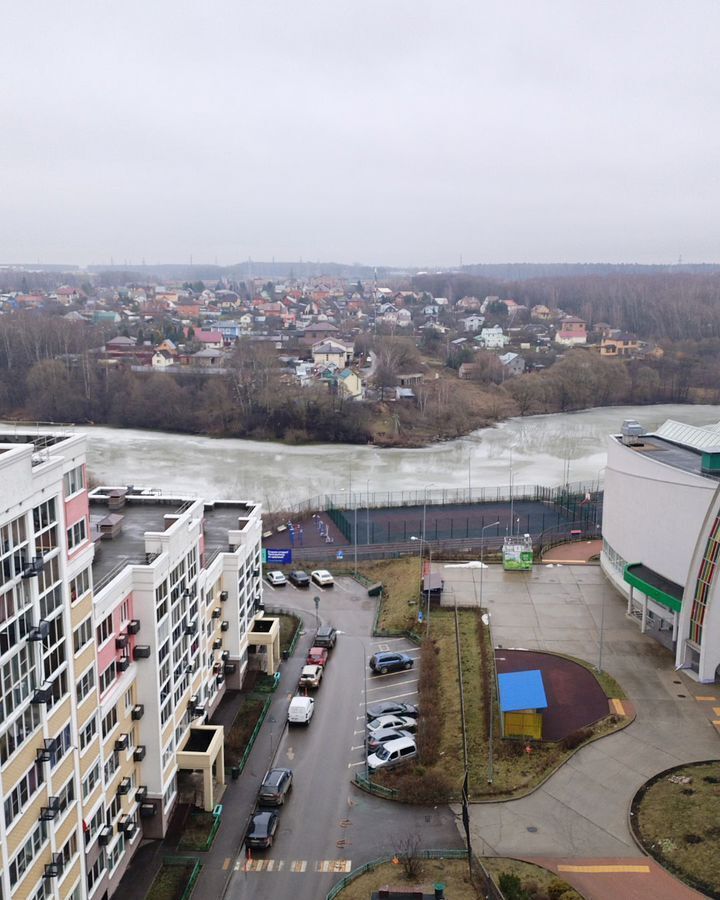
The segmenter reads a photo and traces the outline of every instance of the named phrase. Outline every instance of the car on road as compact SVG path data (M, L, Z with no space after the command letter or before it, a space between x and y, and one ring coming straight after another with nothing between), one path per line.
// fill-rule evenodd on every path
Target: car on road
M324 671L321 665L314 664L304 666L301 673L298 685L301 688L318 688Z
M387 743L378 748L377 751L369 756L367 762L368 768L372 771L381 768L392 767L417 756L417 747L414 738L410 737L403 737Z
M369 664L374 673L385 674L396 671L407 670L413 667L414 663L413 658L404 653L396 652L379 652L370 657Z
M273 586L283 586L287 584L287 579L283 572L276 570L267 573L266 578L269 584Z
M408 716L413 718L417 718L419 714L419 710L417 706L412 704L402 702L390 701L382 701L371 705L367 709L367 719L372 720L384 715L393 715Z
M310 697L298 696L294 696L289 705L287 719L289 724L303 724L308 725L312 717L314 710L314 699Z
M314 646L309 651L306 660L306 665L316 665L324 667L327 663L329 657L327 648Z
M330 649L334 648L337 638L337 630L331 625L322 625L317 631L314 641L314 647L324 647Z
M403 737L413 737L409 731L393 728L388 728L369 734L367 740L367 747L368 753L372 753L381 745L390 741Z
M273 811L263 811L261 810L253 815L247 830L245 837L245 845L250 848L269 849L272 845L279 821L278 814Z
M312 581L316 584L322 587L329 587L334 585L334 579L330 572L326 570L321 569L319 570L312 570L311 575Z
M393 728L411 732L415 732L417 728L417 721L409 717L386 715L367 723L368 734L379 732L384 729Z
M310 583L310 578L307 573L301 570L293 570L288 577L289 581L296 587L309 587Z
M263 805L280 806L284 804L287 794L292 790L293 771L288 768L272 768L266 774L260 787L258 795L258 804Z

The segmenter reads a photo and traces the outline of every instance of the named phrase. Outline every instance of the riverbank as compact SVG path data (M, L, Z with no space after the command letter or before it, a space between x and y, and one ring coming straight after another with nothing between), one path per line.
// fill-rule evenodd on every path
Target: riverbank
M720 421L720 406L664 404L650 406L603 407L585 411L508 419L460 438L410 449L340 444L288 445L279 443L97 426L81 426L71 429L88 435L88 468L97 481L108 484L154 485L167 492L218 499L245 499L261 502L266 510L291 509L314 495L343 494L360 508L369 492L423 491L425 486L440 489L506 487L511 483L555 486L566 481L601 481L606 460L607 434L617 433L624 418L637 418L648 431L670 418L697 425ZM0 423L0 431L14 431L18 427L12 423Z

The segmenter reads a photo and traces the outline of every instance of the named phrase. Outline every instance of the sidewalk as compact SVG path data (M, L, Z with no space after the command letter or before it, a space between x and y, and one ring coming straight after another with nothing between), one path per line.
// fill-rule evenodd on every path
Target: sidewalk
M311 639L306 635L299 640L292 658L282 664L280 685L272 697L271 705L240 778L236 782L229 778L221 800L223 807L222 821L212 846L208 852L188 851L177 852L176 840L148 841L142 844L120 882L117 894L128 900L144 900L165 856L180 855L199 857L203 867L194 892L197 897L222 898L236 861L241 853L246 826L254 808L258 789L278 745L280 737L286 725L287 685L293 685L297 682ZM240 692L225 695L212 719L212 724L223 724L226 728L232 724L242 699Z

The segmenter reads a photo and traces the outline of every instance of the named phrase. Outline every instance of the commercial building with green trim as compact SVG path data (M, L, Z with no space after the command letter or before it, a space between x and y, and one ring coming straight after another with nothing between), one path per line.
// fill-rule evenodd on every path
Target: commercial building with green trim
M622 432L609 438L604 497L602 569L627 599L627 611L644 633L650 634L674 652L676 665L701 682L714 682L720 668L720 513L720 424L701 427L690 426L670 420L650 435L636 422L624 421Z

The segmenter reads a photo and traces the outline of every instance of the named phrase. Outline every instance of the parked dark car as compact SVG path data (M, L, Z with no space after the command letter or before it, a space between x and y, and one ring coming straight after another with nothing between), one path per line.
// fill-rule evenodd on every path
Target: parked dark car
M309 587L310 583L310 578L307 573L301 570L295 570L290 573L288 577L290 582L297 587Z
M412 668L414 661L411 657L404 653L390 652L381 652L373 655L370 659L369 664L373 672L385 675L389 672L405 670Z
M419 714L419 710L417 706L412 704L402 702L390 701L385 701L373 704L367 708L367 715L368 721L386 715L396 715L417 718Z
M245 846L254 848L268 849L272 846L279 819L277 813L273 811L261 811L254 814L250 822L245 838Z
M334 648L337 638L337 631L332 625L323 625L318 630L314 642L314 646L319 647L324 647L330 649Z
M259 790L258 801L260 805L280 806L284 804L287 795L292 788L293 773L291 769L287 768L273 768L267 772Z

